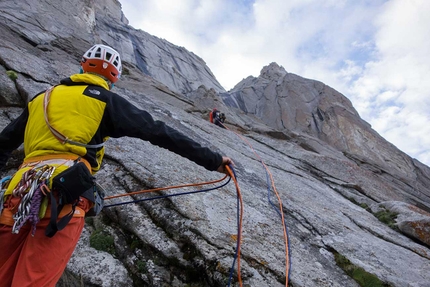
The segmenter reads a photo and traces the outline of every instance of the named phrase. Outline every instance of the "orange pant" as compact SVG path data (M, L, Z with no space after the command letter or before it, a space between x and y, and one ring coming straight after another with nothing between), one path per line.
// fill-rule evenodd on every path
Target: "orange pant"
M28 223L21 228L18 234L11 234L12 226L0 224L0 287L16 287L39 286L54 287L61 276L74 250L79 239L84 226L85 221L84 217L73 217L68 224L63 230L59 231L51 238L45 236L45 229L49 222L50 218L46 217L39 222L34 236L31 235L31 225ZM78 204L84 211L88 211L90 204L85 198Z

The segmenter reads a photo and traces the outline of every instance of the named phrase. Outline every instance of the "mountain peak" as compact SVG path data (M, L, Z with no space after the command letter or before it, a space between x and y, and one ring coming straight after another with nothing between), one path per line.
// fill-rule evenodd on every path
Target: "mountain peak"
M96 1L66 0L52 1L0 1L0 30L2 37L0 48L0 126L4 127L22 113L26 100L79 70L79 61L83 53L96 42L116 47L123 59L123 73L113 91L131 102L137 107L201 144L233 158L243 198L243 235L241 244L243 285L285 287L286 268L285 251L290 250L291 267L290 285L300 287L338 287L359 285L347 271L357 269L372 280L376 277L387 286L429 286L430 249L428 245L430 218L430 169L402 152L380 136L360 118L348 98L325 84L290 73L274 61L263 68L258 77L248 76L227 93L219 84L202 59L185 49L129 26L116 0ZM58 286L225 286L236 251L237 226L236 221L237 193L233 183L218 190L105 208L99 216L87 222L78 245ZM105 188L108 196L123 195L133 191L194 183L200 184L216 180L223 175L208 171L184 158L143 140L127 138L111 138L105 145L105 161L96 175L97 182ZM24 152L22 146L13 154L1 176L12 175L20 165ZM216 107L226 115L226 130L210 123L208 112ZM90 243L101 236L115 240L106 250L96 250ZM283 202L282 210L272 209L275 185ZM341 258L351 264L343 271L335 258ZM288 228L288 249L283 236L284 223ZM274 185L269 185L266 167L270 170ZM76 11L88 11L82 18L75 18ZM108 205L123 201L117 199L107 200ZM283 212L285 223L278 216L278 211ZM133 199L143 198L133 194Z
M278 79L286 75L287 73L285 69L281 66L276 63L277 62L273 62L268 65L263 67L263 68L260 73L260 77L267 79Z

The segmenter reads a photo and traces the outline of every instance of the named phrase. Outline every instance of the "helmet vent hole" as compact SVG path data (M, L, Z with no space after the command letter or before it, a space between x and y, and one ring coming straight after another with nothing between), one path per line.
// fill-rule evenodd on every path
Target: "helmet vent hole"
M96 50L95 55L96 58L101 58L101 48L100 47Z
M109 61L110 61L110 60L112 56L112 54L108 52L106 52L106 60Z

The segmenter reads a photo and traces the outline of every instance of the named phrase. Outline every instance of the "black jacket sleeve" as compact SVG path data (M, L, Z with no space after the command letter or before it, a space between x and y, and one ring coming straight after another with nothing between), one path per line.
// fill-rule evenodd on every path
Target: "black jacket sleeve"
M24 139L24 133L28 118L28 108L26 107L23 111L20 116L13 121L7 126L4 129L0 134L0 170L4 168L10 155L12 151L16 149L23 143Z
M149 113L139 109L123 98L116 94L112 93L107 102L105 115L103 120L108 134L107 135L113 137L117 137L128 136L142 139L160 147L165 148L196 163L211 171L215 171L222 163L222 156L206 147L202 146L198 143L181 133L170 127L161 121L155 121Z

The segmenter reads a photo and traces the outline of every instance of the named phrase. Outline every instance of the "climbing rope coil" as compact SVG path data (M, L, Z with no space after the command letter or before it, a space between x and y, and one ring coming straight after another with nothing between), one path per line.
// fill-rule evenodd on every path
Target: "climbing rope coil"
M46 195L50 192L49 186L49 180L55 171L55 167L50 165L44 165L32 168L24 172L19 182L12 192L12 196L22 198L18 206L17 211L13 216L14 222L11 233L18 234L22 226L28 221L32 224L32 234L34 237L37 223L45 216L46 208L48 204L48 199ZM1 180L0 205L0 214L2 210L4 202L4 197L7 186L12 177L8 176Z

